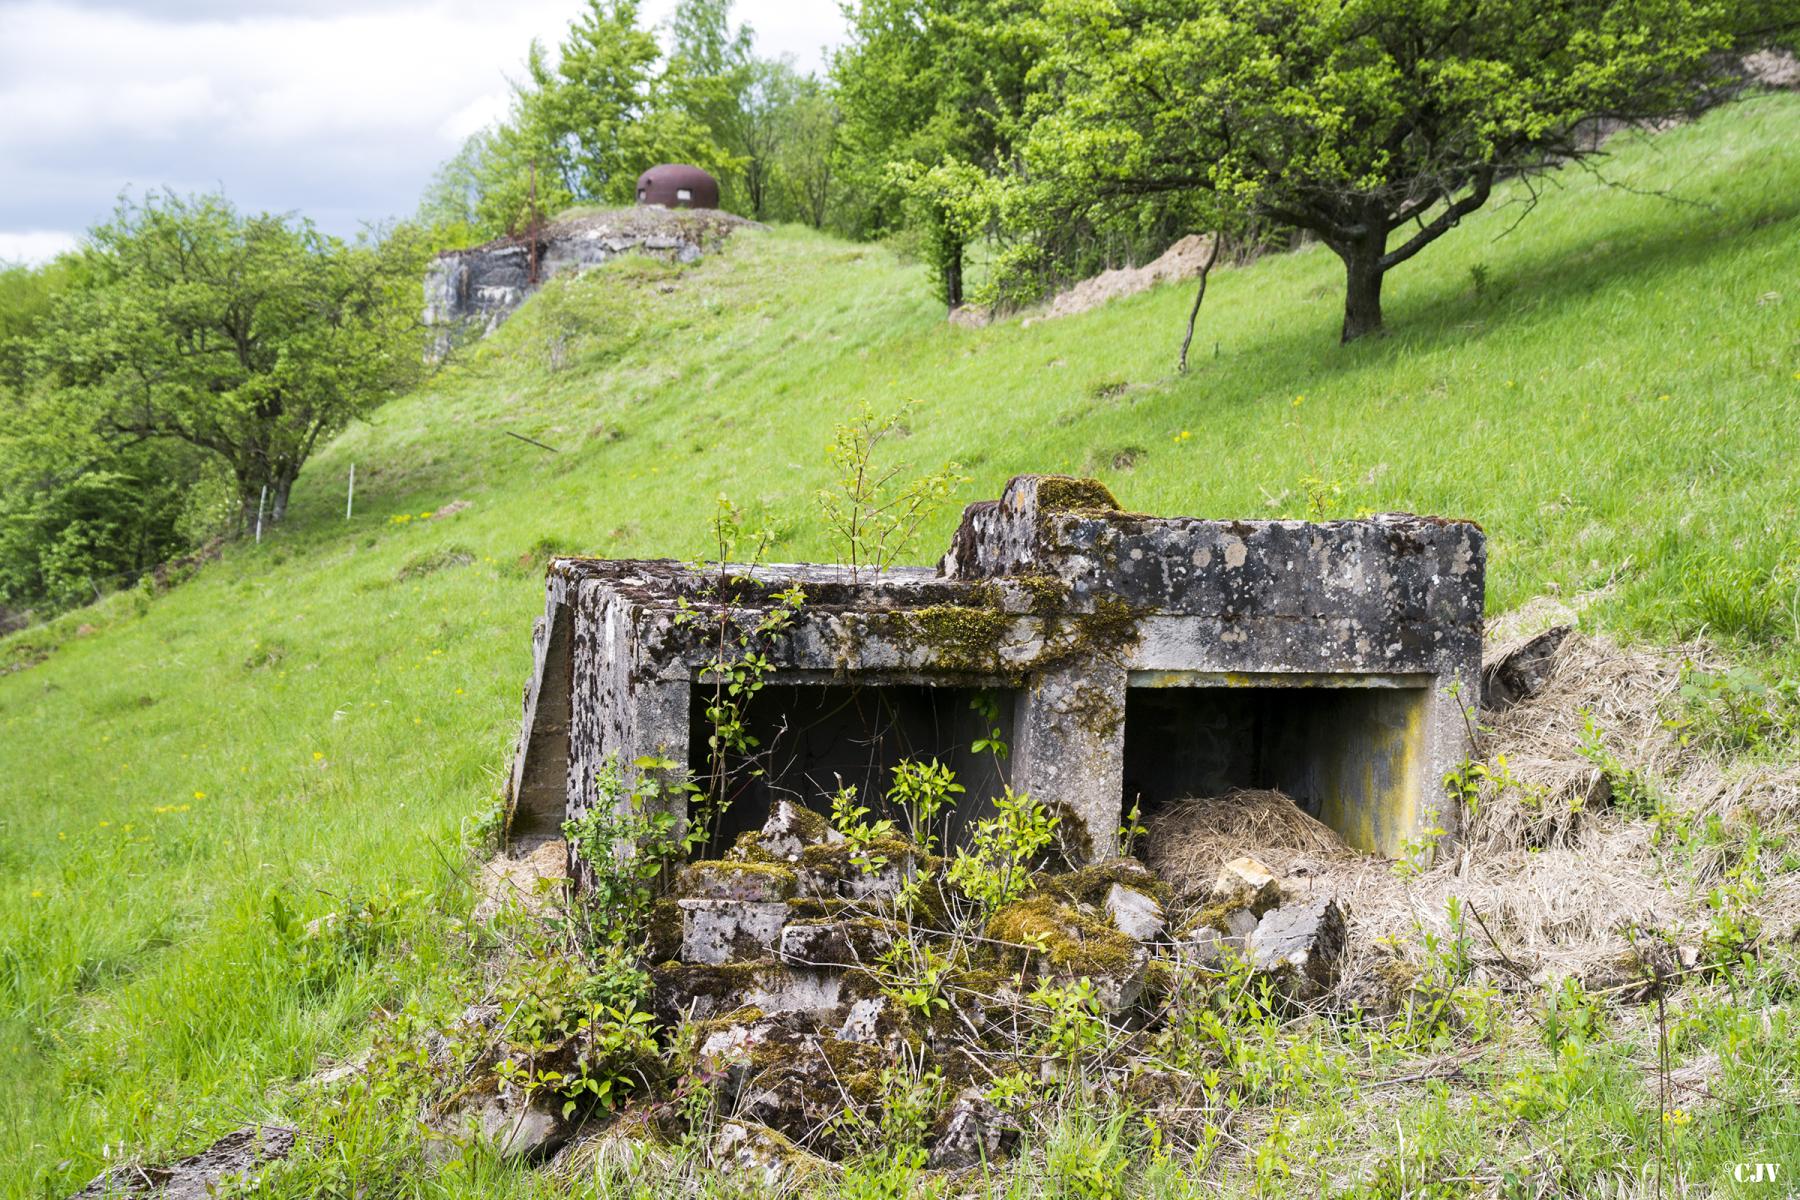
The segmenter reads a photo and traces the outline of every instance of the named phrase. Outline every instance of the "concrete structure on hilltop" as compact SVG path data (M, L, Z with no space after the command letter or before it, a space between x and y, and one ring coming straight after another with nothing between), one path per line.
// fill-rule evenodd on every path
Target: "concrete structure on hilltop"
M1485 536L1474 523L1400 514L1325 523L1159 518L1123 512L1101 483L1066 476L1017 476L999 499L970 505L939 567L864 571L809 565L747 567L722 596L719 574L665 561L554 560L511 781L514 840L545 839L598 801L596 780L609 759L629 777L652 757L705 776L711 766L705 717L722 611L732 630L751 628L796 584L806 595L788 625L758 646L772 666L744 713L762 773L741 775L719 843L760 826L783 798L822 812L836 788L853 783L864 798L884 794L895 763L934 757L954 767L967 789L958 821L974 819L1004 784L1060 808L1071 858L1093 860L1110 855L1123 812L1238 788L1279 788L1357 847L1395 857L1421 832L1454 819L1440 809L1442 776L1472 751L1466 710L1480 692ZM1005 759L971 750L995 716L1011 748Z

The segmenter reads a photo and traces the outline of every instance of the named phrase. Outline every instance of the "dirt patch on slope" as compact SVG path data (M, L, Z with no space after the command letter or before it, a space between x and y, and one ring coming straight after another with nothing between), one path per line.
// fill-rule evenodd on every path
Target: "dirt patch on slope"
M1086 312L1111 300L1143 292L1160 283L1180 281L1197 277L1211 255L1212 235L1194 234L1177 241L1155 260L1141 267L1108 270L1080 282L1055 296L1041 319L1053 319Z

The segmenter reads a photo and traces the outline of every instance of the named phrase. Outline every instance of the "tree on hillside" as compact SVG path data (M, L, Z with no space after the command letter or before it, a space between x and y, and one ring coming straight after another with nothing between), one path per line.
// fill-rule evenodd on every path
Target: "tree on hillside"
M778 112L782 128L776 147L775 191L787 213L816 228L824 228L836 196L834 163L837 156L838 132L842 117L834 100L816 78L808 76L797 79L792 101Z
M82 285L63 295L38 342L38 366L64 403L110 442L178 441L218 456L232 473L242 515L253 515L266 488L269 521L283 519L294 480L317 444L420 377L424 353L417 292L421 258L407 235L354 245L321 234L303 219L241 214L221 197L160 194L121 204L113 221L92 230L81 260Z
M1034 0L860 0L845 7L850 24L848 42L833 58L832 77L842 118L838 132L840 175L862 200L861 233L882 233L901 226L916 202L905 182L944 163L965 163L990 173L1011 165L1032 85L1031 72L1041 56Z
M765 217L780 132L779 112L790 100L795 71L787 65L755 57L753 30L747 25L731 26L732 0L680 0L670 23L673 43L666 73L674 103L705 126L719 146L732 155L734 168L724 180L727 192L742 191L735 204L759 220Z
M1202 193L1216 208L1284 223L1314 233L1343 260L1347 280L1342 336L1345 343L1381 328L1384 277L1489 201L1498 182L1592 155L1595 123L1650 123L1695 112L1731 82L1725 51L1770 14L1711 0L1564 0L1063 0L1044 17L1041 42L1052 50L1040 73L1057 87L1039 106L1024 154L1031 175L1058 196L1043 212L1167 193Z
M701 101L713 101L720 88L693 72L679 54L666 62L653 32L640 26L639 0L588 0L553 55L535 40L529 48L524 77L516 82L509 114L497 127L477 133L440 171L421 202L421 219L440 228L466 220L477 233L488 236L520 234L535 216L552 215L574 203L625 204L632 202L640 172L664 161L690 162L723 176L734 170L739 160L722 146L698 111Z

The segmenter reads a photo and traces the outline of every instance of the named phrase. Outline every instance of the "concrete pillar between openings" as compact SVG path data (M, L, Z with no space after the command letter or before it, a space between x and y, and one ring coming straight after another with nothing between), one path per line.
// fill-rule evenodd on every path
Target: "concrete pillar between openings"
M673 813L678 819L678 830L684 827L687 817L685 794L679 786L687 777L689 761L689 710L692 689L686 680L641 682L634 687L633 706L634 725L630 745L621 765L628 787L639 777L636 759L649 757L671 760L675 766L660 773L664 800L661 811Z
M1029 792L1035 800L1057 806L1083 828L1064 831L1070 853L1092 863L1112 856L1121 816L1125 709L1127 674L1123 666L1107 662L1086 661L1033 674L1018 705L1013 751L1014 789Z

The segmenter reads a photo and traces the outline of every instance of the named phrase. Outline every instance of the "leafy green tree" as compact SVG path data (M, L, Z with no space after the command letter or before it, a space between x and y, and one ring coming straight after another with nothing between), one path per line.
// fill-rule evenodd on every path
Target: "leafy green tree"
M935 296L952 311L965 301L964 258L967 245L988 232L1001 203L1001 180L966 162L947 159L926 170L912 163L894 164L897 185L906 196L910 224L920 232L923 255L932 277Z
M739 161L723 147L703 116L722 101L725 84L704 75L679 51L666 62L654 34L641 26L639 0L588 0L553 57L539 41L530 44L524 77L516 82L508 115L497 127L477 133L440 170L421 202L420 219L433 230L450 231L463 222L478 236L518 235L535 219L550 217L576 203L629 204L634 198L636 178L647 168L663 161L688 162L727 176Z
M832 212L837 192L834 172L841 115L834 100L820 81L809 76L796 79L793 98L777 112L782 128L775 147L774 189L784 212L816 228L823 228Z
M781 192L778 182L779 172L797 159L787 152L787 141L802 131L793 113L806 93L808 83L789 62L757 59L750 64L748 83L738 97L738 104L725 144L741 159L739 175L749 215L760 221L769 215Z
M129 582L189 547L190 488L197 475L195 453L172 447L145 445L71 445L68 428L42 422L51 415L48 405L32 405L0 413L0 606L22 608L45 604L57 610L90 601L100 592Z
M0 394L21 392L28 384L31 375L30 348L38 329L53 310L57 297L73 285L76 269L74 255L64 255L48 263L38 266L0 264Z
M424 333L418 315L420 257L416 239L404 233L352 245L320 233L307 221L282 216L241 214L219 195L184 198L165 192L121 203L113 220L92 230L80 264L84 283L63 296L38 343L38 364L63 403L110 443L174 441L217 456L231 471L242 514L254 514L266 489L269 521L283 520L294 480L318 443L421 377Z
M1037 37L1048 52L1039 74L1057 85L1039 96L1024 158L1034 179L1055 181L1063 207L1173 193L1201 194L1221 212L1247 213L1314 233L1343 260L1346 276L1344 342L1380 329L1383 278L1487 203L1501 179L1533 174L1594 152L1596 122L1647 123L1693 113L1731 84L1732 60L1723 54L1771 16L1766 2L1747 9L1725 0L1574 0L1059 0L1047 7Z
M945 162L964 162L991 173L1011 165L1034 83L1033 70L1043 56L1034 0L861 0L846 4L849 39L834 57L832 75L842 120L838 133L840 172L849 188L862 198L864 210L857 222L861 232L877 233L899 227L916 207L916 192L906 184L917 174L893 169L903 163L927 172Z
M793 213L815 225L822 224L824 203L817 154L816 128L805 121L817 112L818 82L798 72L791 61L757 57L753 31L748 25L731 26L732 0L681 0L672 19L673 46L667 71L677 106L703 123L733 161L725 178L726 204L760 220L772 216L790 197L803 196L805 204L793 207ZM789 166L802 171L804 179L787 186L779 176Z

